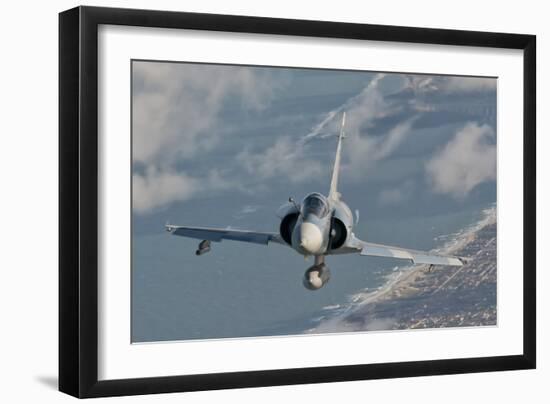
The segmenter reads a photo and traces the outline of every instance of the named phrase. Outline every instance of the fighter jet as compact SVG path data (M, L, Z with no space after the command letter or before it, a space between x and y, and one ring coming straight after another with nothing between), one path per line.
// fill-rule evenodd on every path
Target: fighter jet
M350 254L359 254L363 256L389 257L407 260L415 264L427 264L431 268L435 265L462 266L464 262L463 258L430 254L426 252L362 241L355 236L353 228L357 221L358 211L355 219L348 205L343 201L338 189L342 142L345 137L345 113L344 111L340 130L328 196L315 192L306 196L299 205L292 197L279 210L280 223L278 232L261 232L223 228L181 226L166 224L165 229L173 235L188 237L202 240L199 245L195 255L203 255L211 250L211 242L219 242L229 240L267 245L271 243L277 243L291 248L306 258L310 256L314 256L314 265L307 269L304 275L303 284L308 290L317 290L326 285L330 278L330 272L325 263L325 257L329 255Z

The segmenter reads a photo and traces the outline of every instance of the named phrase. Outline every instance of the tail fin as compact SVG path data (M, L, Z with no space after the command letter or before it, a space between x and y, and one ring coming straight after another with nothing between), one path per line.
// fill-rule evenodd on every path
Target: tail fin
M333 169L330 187L329 195L329 199L337 200L341 197L337 189L338 187L338 180L340 167L341 153L341 147L342 139L345 138L345 134L344 130L345 126L345 119L346 115L345 110L343 113L340 133L338 138L338 142L334 164Z

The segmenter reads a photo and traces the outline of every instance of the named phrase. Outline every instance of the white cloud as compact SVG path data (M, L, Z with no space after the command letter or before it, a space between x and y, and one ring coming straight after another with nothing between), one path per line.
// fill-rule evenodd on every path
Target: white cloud
M225 181L219 172L210 171L207 178L192 178L187 174L176 169L177 164L183 160L196 157L200 153L212 149L220 139L222 126L219 115L223 105L229 99L250 110L262 109L270 101L274 87L274 81L270 80L266 71L236 66L203 65L178 63L133 62L133 141L132 160L145 166L145 175L135 173L134 178L134 208L140 213L189 198L196 192L205 191L208 187L221 188Z
M346 111L346 125L345 130L347 137L344 143L345 164L343 168L347 170L346 177L353 179L364 179L366 173L373 162L386 158L402 143L418 116L413 116L395 124L384 136L369 136L369 129L374 125L374 121L388 116L400 111L403 107L388 102L379 87L380 82L385 78L385 74L380 73L374 76L367 86L357 95L349 99L345 103L329 112L324 117L304 138L305 143L313 138L318 137L324 138L339 133L341 112Z
M384 96L378 89L379 82L384 79L385 74L377 74L360 93L350 98L346 102L323 115L319 123L314 126L308 134L295 141L288 137L278 138L273 145L261 151L253 153L248 149L239 154L237 158L249 173L263 179L282 176L293 182L302 182L320 175L326 175L328 183L332 161L319 161L307 158L307 151L308 143L316 138L334 137L339 132L341 123L341 113L346 110L346 126L345 130L347 137L344 143L346 168L352 168L352 173L362 178L365 166L370 162L384 158L392 152L401 142L410 129L415 118L409 119L393 127L386 136L376 137L360 136L360 132L371 126L374 119L382 118L394 112L394 108L385 101Z
M297 144L291 141L290 137L281 137L274 144L263 151L258 153L251 153L248 149L243 151L237 156L237 160L241 163L248 173L253 174L259 178L264 179L280 176L283 176L293 182L300 182L308 180L324 172L320 163L306 158L304 151L305 146L301 143Z
M415 116L397 124L384 136L369 136L368 132L360 134L356 128L346 140L345 147L345 152L348 158L347 174L349 178L361 179L368 175L369 170L376 161L382 160L389 156L399 147L411 130L413 123L419 117Z
M133 158L134 162L155 163L162 161L192 157L198 149L211 147L218 135L214 129L219 124L218 115L224 102L231 96L247 108L256 109L262 108L271 96L272 88L268 80L263 80L260 70L254 71L247 67L169 63L134 62L134 82L137 88L133 95Z
M392 153L401 143L409 132L413 124L417 117L415 117L407 119L407 120L398 124L392 129L388 133L387 135L382 138L379 138L378 141L373 144L372 156L374 160L380 160L386 157Z
M203 177L197 178L190 176L183 172L167 171L162 171L151 165L143 174L134 174L132 178L133 184L132 196L133 198L133 208L135 212L141 214L160 209L174 202L181 202L190 199L198 194L204 194L208 192L230 189L246 192L246 189L241 188L241 184L237 183L234 179L223 177L217 169L212 169L205 173Z
M496 90L497 81L495 78L481 77L438 76L414 75L406 75L407 81L405 87L411 89L417 93L425 93L437 91L445 93L461 93L484 92Z
M306 142L315 137L326 137L338 132L340 121L340 113L346 110L346 132L348 136L344 144L347 160L344 168L348 170L347 177L353 179L363 179L368 173L372 163L387 158L400 146L412 129L413 124L423 113L436 111L436 107L424 101L405 99L401 102L394 100L389 102L382 92L379 85L385 78L386 74L377 74L365 88L357 95L349 99L345 103L329 112L324 117L303 140ZM402 89L411 89L417 93L431 94L436 93L449 95L492 91L496 90L497 80L492 78L441 76L409 75L404 76ZM369 136L369 130L374 124L374 120L394 115L406 110L415 111L416 115L409 115L399 121L383 136ZM457 195L467 193L478 182L477 175L481 176L479 181L484 181L487 175L480 166L480 172L472 173L462 185L463 189L455 189ZM437 182L435 189L445 192L445 187ZM487 150L483 149L476 151L484 152Z
M133 208L137 213L141 213L164 206L168 203L175 201L183 201L190 198L192 194L199 188L196 180L182 173L166 172L160 172L153 168L149 168L144 175L133 175L133 187L132 191L133 201Z
M470 122L457 132L452 140L435 156L426 164L426 174L434 192L451 195L458 198L463 198L476 186L484 182L496 179L496 146L489 142L494 133L492 128L485 124L481 126L474 122Z
M229 186L227 174L212 169L199 178L193 178L177 169L177 163L213 149L220 142L222 123L219 116L223 105L229 100L251 110L261 109L269 102L278 85L268 72L244 67L140 62L134 64L134 79L137 84L133 99L133 161L144 165L146 176L135 175L134 181L141 185L140 203L142 212L189 198L198 192L240 186L233 180ZM364 180L373 162L387 158L401 145L411 131L415 120L422 114L433 110L430 105L411 107L409 99L387 99L379 87L387 75L378 73L361 92L324 115L308 134L296 141L288 137L279 138L270 146L263 150L246 149L237 156L237 161L245 171L261 179L279 176L294 182L302 182L328 172L329 162L317 161L307 157L308 142L313 139L331 136L339 132L341 111L347 111L343 166L347 179ZM411 75L403 79L403 87L426 93L437 92L448 94L491 90L496 86L496 79ZM437 160L427 167L434 189L438 192L463 195L488 175L482 171L478 176L472 175L458 185L458 180L443 178L444 174L433 173ZM151 183L151 173L171 179L172 183L180 176L181 184L187 184L181 192L157 190ZM395 116L407 111L417 114L407 113L383 135L371 136L369 132L378 119ZM444 184L450 181L453 185L448 190ZM386 200L392 200L389 189ZM468 147L466 142L455 147ZM393 197L398 198L395 190Z
M344 144L346 158L344 167L348 170L347 178L364 178L364 172L374 162L388 157L406 138L418 116L413 116L395 124L384 136L369 136L369 128L374 125L374 120L383 118L394 114L402 110L402 106L387 102L379 87L380 82L387 76L379 72L359 94L349 99L345 103L326 114L325 118L317 125L312 130L304 139L308 140L316 136L325 137L338 133L340 126L340 113L346 110L346 133L347 137Z
M493 78L465 77L449 77L446 81L443 89L448 92L480 92L491 91L496 90L497 79Z
M349 134L357 130L362 124L367 123L373 119L382 117L388 114L390 109L383 96L378 89L379 82L384 79L385 75L381 73L376 75L362 91L355 96L350 98L343 104L325 114L323 119L316 125L312 129L303 139L305 141L315 137L326 137L338 133L340 125L340 117L342 112L346 110L346 133Z

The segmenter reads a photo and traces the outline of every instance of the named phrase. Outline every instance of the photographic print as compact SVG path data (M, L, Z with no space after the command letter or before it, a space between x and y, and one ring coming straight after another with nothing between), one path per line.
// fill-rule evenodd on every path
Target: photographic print
M497 78L483 77L212 64L171 61L133 60L131 64L132 106L132 209L131 342L136 343L313 334L495 326L497 322L496 126Z

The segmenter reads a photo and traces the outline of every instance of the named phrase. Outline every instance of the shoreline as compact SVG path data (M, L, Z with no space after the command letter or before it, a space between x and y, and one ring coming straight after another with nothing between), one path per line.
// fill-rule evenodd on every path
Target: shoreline
M461 271L470 277L476 276L478 267L483 267L476 260L479 253L483 251L483 247L475 252L475 256L465 256L471 261L449 273L437 265L432 272L428 272L428 265L411 265L399 268L398 272L388 275L388 281L375 291L362 290L350 296L347 303L335 309L328 310L316 326L305 331L307 333L330 332L337 329L347 331L417 328L427 328L422 326L426 322L421 319L408 325L404 320L395 321L391 316L382 318L380 314L388 315L388 306L402 303L409 312L411 305L418 304L415 300L422 299L423 309L430 305L429 296L439 295L442 290L449 288L452 293L454 289L448 285L460 277ZM443 246L430 251L435 253L453 255L459 255L480 238L480 233L485 229L496 227L496 205L483 210L481 219L453 235ZM488 237L488 243L494 242L496 247L496 238ZM437 300L444 301L446 296L437 296ZM482 265L489 265L491 261L486 261ZM475 281L478 287L482 279ZM495 294L496 292L496 272L495 274Z

